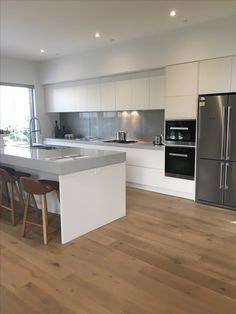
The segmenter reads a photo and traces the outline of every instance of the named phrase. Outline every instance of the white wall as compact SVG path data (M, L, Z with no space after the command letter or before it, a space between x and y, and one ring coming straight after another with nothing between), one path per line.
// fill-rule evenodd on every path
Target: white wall
M151 37L122 44L117 43L109 49L102 49L68 57L45 61L40 64L40 81L44 84L82 79L143 70L162 67L167 65L226 56L236 55L236 39L235 35L236 23L236 15L231 18L218 20L190 27L186 26L179 30L170 32L162 37Z
M35 63L27 61L9 58L2 58L1 56L0 63L0 81L6 83L26 84L35 86L36 108L36 114L39 119L41 123L42 132L42 136L45 137L52 136L53 132L53 126L54 120L58 119L58 114L49 114L45 113L44 91L43 87L39 82L39 76L38 65Z

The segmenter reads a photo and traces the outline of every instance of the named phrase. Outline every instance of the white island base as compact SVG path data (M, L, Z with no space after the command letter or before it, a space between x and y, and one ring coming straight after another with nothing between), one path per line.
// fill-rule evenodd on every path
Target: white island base
M12 166L16 169L28 172L34 177L41 179L59 180L60 190L60 204L59 206L55 191L47 194L48 208L49 212L60 213L61 229L61 242L64 244L76 238L126 215L125 167L125 153L90 149L63 147L57 147L51 150L45 150L32 147L25 147L8 146L0 148L0 165ZM60 212L57 210L60 206Z
M74 239L104 225L124 216L126 215L125 181L125 164L121 163L107 166L59 176L60 190L60 199L61 231L61 238L62 244Z

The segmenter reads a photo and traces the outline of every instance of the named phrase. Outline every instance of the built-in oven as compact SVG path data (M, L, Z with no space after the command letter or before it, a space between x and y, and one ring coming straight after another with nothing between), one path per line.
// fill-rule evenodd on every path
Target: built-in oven
M165 127L165 175L168 176L194 180L195 160L195 148L196 126L196 120L167 120Z
M171 146L166 146L165 149L165 175L168 176L194 180L195 157L195 147Z
M196 129L196 120L168 120L166 121L165 134L165 142L166 144L185 145L195 145Z

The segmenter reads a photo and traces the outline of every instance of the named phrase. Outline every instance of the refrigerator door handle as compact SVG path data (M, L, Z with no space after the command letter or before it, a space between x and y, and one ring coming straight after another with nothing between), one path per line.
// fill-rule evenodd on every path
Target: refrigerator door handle
M223 121L222 125L222 129L221 142L221 159L224 159L224 148L225 132L225 114L226 108L227 107L223 106L223 112L222 123Z
M228 169L229 165L230 164L226 163L225 168L225 181L224 188L225 190L229 189L229 186L227 185L228 183Z
M224 164L225 163L221 162L220 169L220 183L219 188L222 189L223 187L223 168Z
M227 130L226 137L227 135L226 146L226 160L230 160L230 149L231 137L231 133L230 129L231 130L230 126L231 120L231 108L232 107L228 106L227 119Z

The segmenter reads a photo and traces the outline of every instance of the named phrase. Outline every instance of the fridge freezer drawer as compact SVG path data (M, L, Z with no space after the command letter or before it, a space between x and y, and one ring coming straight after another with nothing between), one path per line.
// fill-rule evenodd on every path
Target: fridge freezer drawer
M224 171L224 162L219 161L215 160L201 159L198 162L196 184L196 199L200 201L204 201L223 205L223 201Z
M236 162L227 162L225 165L225 171L224 190L224 205L228 207L232 207L236 208Z

